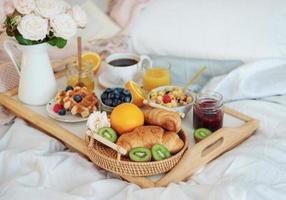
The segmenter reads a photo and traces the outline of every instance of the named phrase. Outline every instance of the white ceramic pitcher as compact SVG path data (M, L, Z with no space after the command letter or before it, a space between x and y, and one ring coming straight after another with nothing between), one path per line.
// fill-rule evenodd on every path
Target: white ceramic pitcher
M18 94L18 98L24 103L31 105L43 105L47 103L55 96L57 89L55 77L53 72L48 54L47 47L46 43L35 45L23 46L25 45L20 45L15 41L10 39L4 40L4 48L10 57L12 61L20 75L20 80ZM22 55L21 64L17 63L17 62L13 49L15 50L15 48L22 51Z

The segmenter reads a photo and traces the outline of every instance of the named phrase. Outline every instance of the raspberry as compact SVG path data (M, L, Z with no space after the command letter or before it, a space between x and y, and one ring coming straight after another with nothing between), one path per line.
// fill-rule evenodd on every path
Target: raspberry
M163 101L166 105L166 103L170 103L172 99L171 98L169 95L164 95L163 97Z
M59 113L59 111L64 107L60 104L55 104L53 108L53 110L55 113Z

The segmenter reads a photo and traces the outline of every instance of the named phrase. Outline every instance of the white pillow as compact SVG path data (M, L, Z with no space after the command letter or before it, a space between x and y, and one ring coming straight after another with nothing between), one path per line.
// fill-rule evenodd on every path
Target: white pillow
M172 56L191 57L213 59L240 59L245 61L254 60L262 58L277 58L286 56L286 0L181 0L177 1L171 0L156 0L150 6L145 9L137 19L130 34L134 49L140 53L145 54L174 55Z

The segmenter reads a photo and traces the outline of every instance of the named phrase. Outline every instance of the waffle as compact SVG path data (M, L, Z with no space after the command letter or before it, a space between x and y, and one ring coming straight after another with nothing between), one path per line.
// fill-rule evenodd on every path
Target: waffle
M80 87L76 86L73 90L63 91L58 92L55 99L57 104L59 104L63 106L66 110L71 112L74 115L79 115L83 118L85 118L89 116L92 112L97 110L98 106L98 99L94 93L89 92L86 88L87 87ZM76 102L73 98L77 95L79 95L83 98L80 102Z

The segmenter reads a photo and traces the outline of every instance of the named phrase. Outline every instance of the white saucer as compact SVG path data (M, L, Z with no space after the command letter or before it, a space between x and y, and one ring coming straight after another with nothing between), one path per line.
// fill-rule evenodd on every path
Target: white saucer
M72 123L76 122L80 122L87 121L88 117L87 118L83 118L79 116L75 115L72 115L70 111L67 111L65 116L64 114L63 116L62 116L58 114L53 111L53 108L55 104L55 100L53 99L46 105L46 109L48 113L48 116L58 121Z
M124 87L124 84L118 84L111 81L110 82L110 77L108 77L108 75L107 71L102 71L100 75L98 77L98 81L101 86L105 88L123 87ZM132 81L135 81L138 85L142 85L143 84L143 80L142 78L143 76L141 72L140 74L138 74L136 78Z

